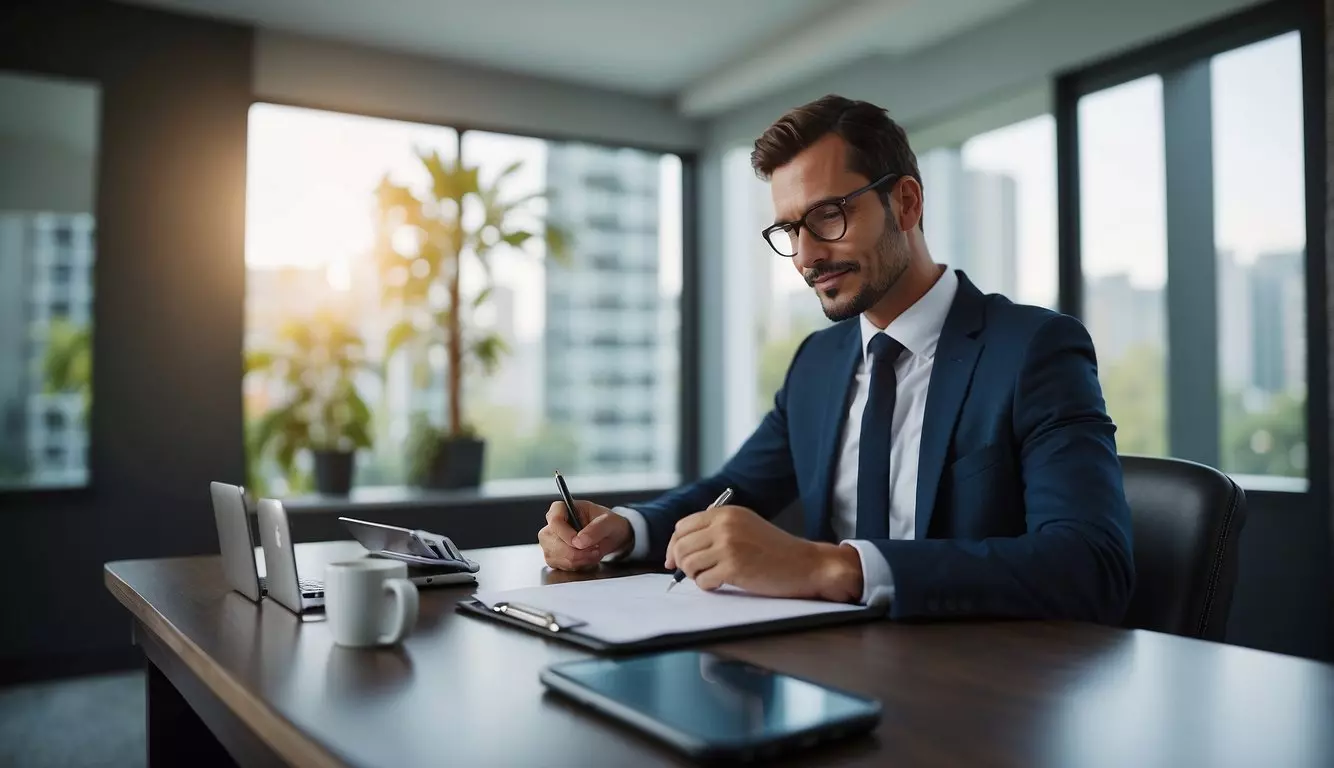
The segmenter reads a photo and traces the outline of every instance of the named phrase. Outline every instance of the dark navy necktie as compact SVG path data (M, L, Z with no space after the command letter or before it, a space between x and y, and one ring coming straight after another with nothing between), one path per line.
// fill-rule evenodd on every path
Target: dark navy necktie
M890 464L893 416L895 406L897 381L893 365L905 347L884 333L879 333L869 342L868 349L871 357L869 393L861 424L858 472L856 519L856 539L889 539L890 483Z

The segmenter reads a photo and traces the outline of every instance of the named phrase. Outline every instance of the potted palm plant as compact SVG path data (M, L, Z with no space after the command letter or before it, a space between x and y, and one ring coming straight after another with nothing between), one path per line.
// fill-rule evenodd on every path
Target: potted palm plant
M416 381L430 380L430 349L443 347L445 368L445 424L437 426L418 418L410 446L409 466L414 467L414 481L428 488L469 488L480 484L485 443L464 416L463 389L465 371L472 369L488 375L495 371L509 346L499 335L473 327L473 315L491 296L490 258L497 249L527 250L535 243L544 243L546 255L561 260L566 252L566 235L535 208L547 193L513 195L508 188L521 163L510 164L488 183L481 183L478 167L442 158L437 152L418 152L430 183L420 192L384 177L376 191L378 213L377 264L382 279L383 303L398 318L386 335L386 363L401 351L411 356ZM467 290L463 279L465 262L479 267L469 277Z
M355 467L355 450L371 447L371 412L357 388L356 375L379 370L368 363L361 337L351 323L331 311L322 310L307 318L292 318L281 324L272 347L248 352L245 364L246 375L267 376L282 392L277 403L258 420L251 436L251 485L264 487L256 469L265 458L272 458L292 490L308 485L297 467L297 454L307 450L312 456L315 491L322 494L345 495L350 491Z

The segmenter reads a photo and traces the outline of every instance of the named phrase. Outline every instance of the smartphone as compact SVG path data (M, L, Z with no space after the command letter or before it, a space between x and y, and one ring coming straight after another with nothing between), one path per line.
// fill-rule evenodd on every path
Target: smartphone
M674 651L629 658L591 659L558 664L545 668L539 677L544 685L623 723L644 732L699 760L752 760L872 731L881 718L880 702L728 657L700 651Z

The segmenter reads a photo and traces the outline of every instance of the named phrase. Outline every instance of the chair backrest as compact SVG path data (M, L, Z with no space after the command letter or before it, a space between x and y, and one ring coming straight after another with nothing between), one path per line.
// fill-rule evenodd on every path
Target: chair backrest
M1124 486L1132 517L1136 586L1122 625L1211 640L1223 640L1237 574L1239 536L1247 515L1244 493L1225 473L1197 463L1174 459L1122 456Z

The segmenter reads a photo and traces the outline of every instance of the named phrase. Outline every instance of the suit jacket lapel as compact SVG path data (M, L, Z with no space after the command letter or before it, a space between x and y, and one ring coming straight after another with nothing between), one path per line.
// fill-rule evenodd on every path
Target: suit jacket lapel
M862 357L860 324L855 320L846 324L847 331L844 338L837 346L829 376L825 384L824 411L821 421L823 428L820 439L820 450L816 455L824 457L825 462L815 494L815 508L808 513L807 536L816 540L829 541L833 539L831 508L834 475L841 452L841 436L847 420L850 393L852 393L855 374Z
M969 388L982 345L977 337L984 325L984 296L960 271L958 289L939 338L927 395L919 455L915 528L915 539L927 538L948 447L955 431L962 405Z

